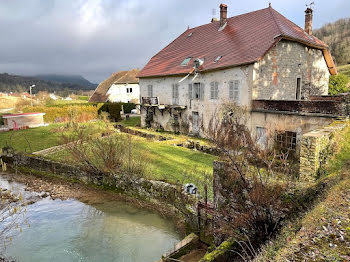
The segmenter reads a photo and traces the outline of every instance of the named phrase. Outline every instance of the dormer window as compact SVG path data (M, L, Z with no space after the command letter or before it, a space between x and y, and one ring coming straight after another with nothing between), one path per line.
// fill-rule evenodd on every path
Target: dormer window
M223 56L219 56L215 58L217 59L214 60L214 63L217 63L222 57Z
M181 66L187 66L190 61L192 58L193 57L189 57L185 58L181 64Z

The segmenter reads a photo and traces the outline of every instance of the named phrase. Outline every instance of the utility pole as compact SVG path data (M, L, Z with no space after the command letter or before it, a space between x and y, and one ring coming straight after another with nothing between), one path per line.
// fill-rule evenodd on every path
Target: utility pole
M31 102L31 106L33 106L33 104L32 101L33 103L32 96L32 88L36 86L34 84L30 86L30 96Z

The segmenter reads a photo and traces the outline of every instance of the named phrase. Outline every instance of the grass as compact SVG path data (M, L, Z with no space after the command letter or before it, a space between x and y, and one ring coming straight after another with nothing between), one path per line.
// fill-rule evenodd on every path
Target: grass
M329 185L324 198L319 199L315 206L311 207L310 211L303 216L291 221L284 226L278 236L265 246L255 261L286 261L291 258L295 261L348 261L350 254L348 248L350 241L350 172L350 127L347 127L344 131L335 138L339 141L339 145L334 156L329 163L326 176L322 177L318 182ZM340 240L341 232L344 232L344 239Z
M62 133L66 134L72 131L68 127L66 129L67 123L55 123L48 126L34 128L30 129L4 132L0 132L0 148L9 145L17 151L22 152L27 152L31 153L55 146L60 145ZM102 122L98 121L94 122L84 123L84 124L89 130L91 134L99 133L101 129Z
M350 64L346 65L340 66L336 69L338 69L338 72L346 75L349 77L350 77Z
M141 117L139 116L134 116L136 117L131 117L127 120L128 119L124 119L121 121L119 123L127 127L139 127L141 124Z
M12 146L15 150L23 152L33 152L37 151L54 146L59 144L60 133L53 131L54 129L63 125L64 124L52 124L52 125L30 129L14 131L4 132L0 132L0 148L6 146L6 144Z
M209 180L209 185L212 177L213 162L217 157L210 155L180 147L172 146L160 141L154 141L139 137L133 136L133 140L135 143L135 154L143 155L146 162L147 160L149 171L146 178L150 179L159 180L170 182L172 183L179 182L183 184L191 182L197 185L202 192L206 176ZM67 151L62 151L46 156L51 159L72 164L76 164ZM212 197L211 187L209 186L209 197Z

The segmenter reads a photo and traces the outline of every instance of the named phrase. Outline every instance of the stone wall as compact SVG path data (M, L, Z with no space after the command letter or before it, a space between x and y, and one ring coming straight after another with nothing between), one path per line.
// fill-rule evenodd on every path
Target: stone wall
M20 167L40 173L44 173L58 176L63 178L82 182L86 184L90 184L107 187L121 193L146 201L157 201L166 204L182 213L185 217L190 225L194 225L196 220L193 214L192 208L196 204L197 198L184 192L182 185L177 185L159 181L150 180L123 174L107 174L105 173L97 174L89 172L82 168L44 159L37 156L22 154L15 154L4 149L1 158L6 162L13 166Z
M301 44L292 41L282 40L265 55L263 59L254 65L254 72L253 99L291 100L296 100L297 77L301 79L301 96L306 98L310 95L328 95L328 83L330 74L325 60L322 51L312 48L307 47Z
M326 127L309 132L305 134L301 137L300 156L300 179L307 181L312 181L316 180L319 175L319 171L326 162L329 157L332 156L334 143L336 142L335 135L340 132L346 127L346 123L340 123L336 124L333 124Z

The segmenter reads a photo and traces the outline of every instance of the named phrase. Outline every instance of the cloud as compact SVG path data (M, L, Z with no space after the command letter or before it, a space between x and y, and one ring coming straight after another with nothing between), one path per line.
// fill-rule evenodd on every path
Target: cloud
M213 8L219 14L218 6L223 1L217 0L171 0L167 1L151 0L81 0L77 1L65 0L0 0L0 31L2 36L0 43L0 72L5 72L28 75L42 73L80 74L95 82L99 82L114 72L123 69L142 68L150 58L185 30L188 26L193 27L209 22L213 15ZM349 0L334 0L331 5L325 0L316 1L314 23L316 27L348 15L346 11L350 8ZM304 21L305 0L288 1L282 0L271 1L273 7L291 20L302 26ZM241 2L227 0L229 16L236 15L266 7L269 3L264 0L248 0Z

